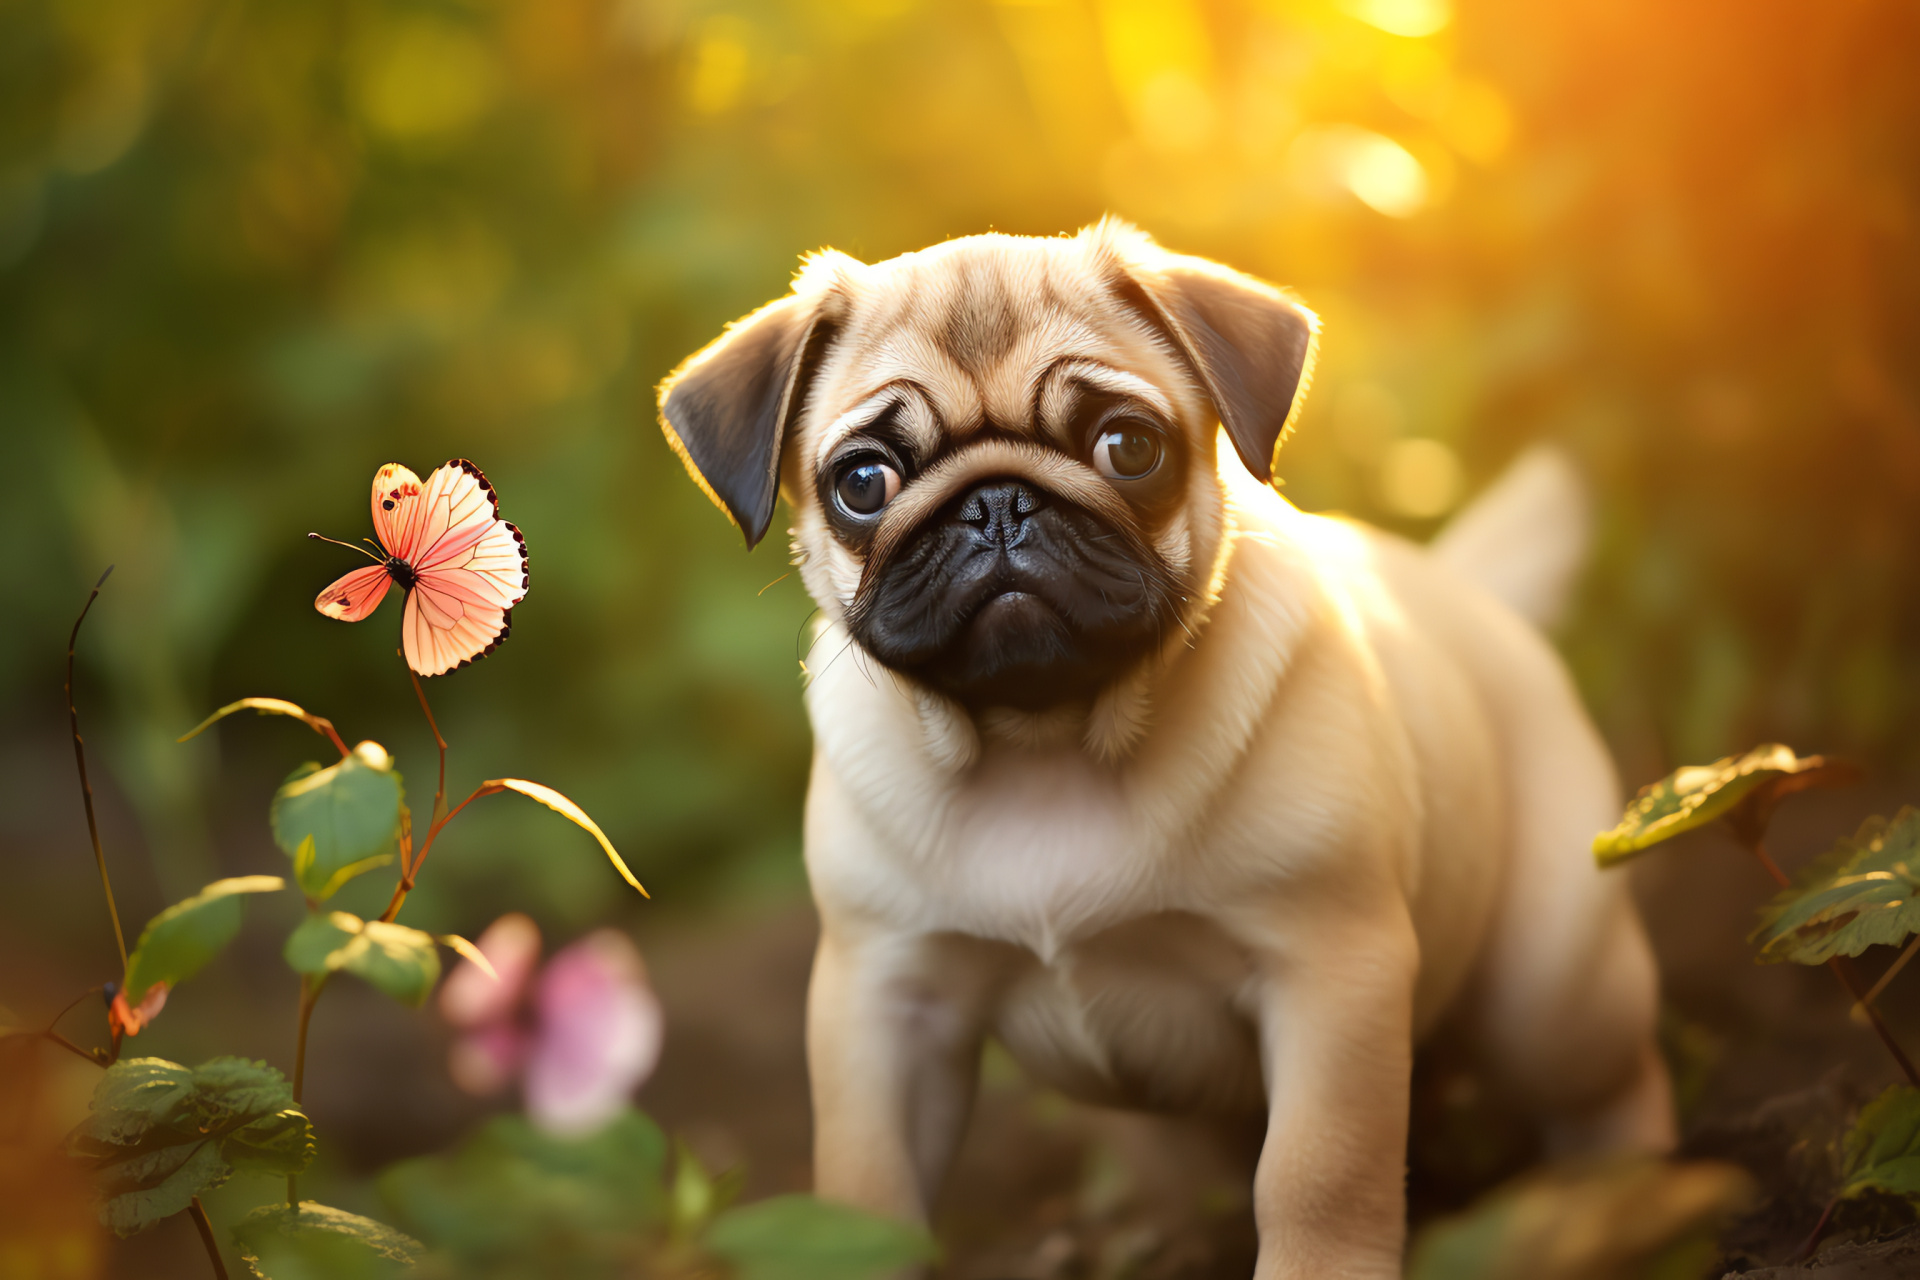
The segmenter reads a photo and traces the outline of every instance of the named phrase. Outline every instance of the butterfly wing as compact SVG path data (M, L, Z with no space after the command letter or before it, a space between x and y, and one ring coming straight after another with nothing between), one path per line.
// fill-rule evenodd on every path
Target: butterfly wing
M409 664L420 675L439 675L489 653L509 635L511 609L525 597L529 584L525 540L514 526L498 517L496 495L478 468L464 460L455 460L436 470L425 485L416 554L411 562L416 574L403 625L403 644Z
M349 573L333 582L319 594L315 601L315 608L327 617L350 622L359 621L371 614L384 598L392 579L383 565L372 565Z
M373 522L378 540L388 555L411 563L422 542L421 532L426 522L427 506L424 487L416 474L400 463L388 463L379 468L373 481L371 500Z

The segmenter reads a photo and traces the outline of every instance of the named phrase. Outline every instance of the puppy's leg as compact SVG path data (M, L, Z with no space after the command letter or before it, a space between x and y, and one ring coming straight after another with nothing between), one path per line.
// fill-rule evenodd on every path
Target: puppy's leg
M1567 953L1540 954L1552 946L1535 928L1508 929L1486 978L1484 1053L1497 1080L1543 1117L1548 1153L1558 1156L1618 1150L1668 1151L1676 1140L1670 1080L1657 1044L1657 973L1651 951L1622 883L1619 891L1602 894L1584 931L1561 939L1582 943Z
M808 998L808 1049L815 1122L815 1190L821 1196L923 1224L964 1130L974 1093L982 1042L980 975L964 955L933 940L910 937L838 934L829 924L817 951Z
M1626 1149L1666 1151L1676 1142L1669 1078L1656 1044L1659 974L1622 874L1598 871L1589 852L1590 837L1618 817L1617 794L1611 766L1585 719L1568 716L1557 734L1540 734L1533 750L1516 754L1516 806L1508 880L1465 1011L1478 1027L1480 1052L1499 1085L1543 1117L1549 1150L1555 1155Z
M1261 1031L1268 1078L1269 1124L1256 1175L1254 1205L1260 1238L1258 1280L1330 1280L1336 1276L1384 1280L1399 1276L1405 1224L1404 1180L1410 1084L1413 993L1418 970L1418 944L1408 915L1397 908L1365 922L1307 921L1293 915L1273 936L1287 945L1262 964Z

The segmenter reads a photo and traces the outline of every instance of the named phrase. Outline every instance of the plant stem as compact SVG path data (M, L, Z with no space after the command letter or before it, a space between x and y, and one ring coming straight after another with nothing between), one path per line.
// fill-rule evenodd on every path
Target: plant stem
M1766 849L1762 838L1756 836L1748 845L1749 849L1760 862L1765 869L1781 888L1791 888L1791 880L1781 869Z
M77 637L90 608L113 569L111 564L96 583L71 630L67 656L65 689L68 705L76 760L90 837L114 932L123 975L127 965L127 949L97 827L97 822L73 691L73 683Z
M195 1196L191 1201L189 1210L206 1250L217 1280L228 1280L228 1273L218 1247L211 1222L199 1197Z
M299 1012L295 1059L292 1081L292 1097L297 1106L303 1099L305 1061L311 1016L319 994L324 987L324 981L317 982L309 975L302 974L301 978ZM287 1200L290 1207L297 1211L299 1202L297 1195L297 1175L289 1175L287 1182Z
M1811 1232L1796 1252L1789 1265L1797 1266L1812 1256L1822 1233L1839 1202L1837 1194L1825 1207Z
M484 795L497 793L504 788L483 786L478 788L457 806L433 823L411 867L403 869L402 877L388 906L380 919L389 923L395 918L407 895L414 886L416 879L435 838L468 804Z
M428 830L417 854L409 861L407 849L411 839L410 820L403 818L407 825L403 832L401 876L390 902L380 918L384 923L393 921L415 883L418 872L435 837L457 811L447 812L445 797L445 769L448 744L441 734L417 673L408 665L407 670L418 700L437 744L439 756L438 783L434 798Z
M420 704L435 738L439 755L438 785L436 790L430 825L436 827L445 813L445 768L448 745L438 729L437 723L426 698L418 674L408 665L408 672Z
M310 725L327 737L340 753L343 760L349 758L351 753L338 733L331 721L323 717L313 716L308 721Z
M98 1066L104 1065L94 1052L82 1048L68 1038L54 1030L49 1029L41 1033L41 1037L60 1046Z
M107 1065L101 1051L83 1049L56 1030L62 1019L88 997L100 993L103 987L97 984L76 997L55 1016L39 1036L57 1044L103 1068Z
M1898 1044L1875 1008L1864 1001L1862 989L1841 957L1835 956L1828 961L1828 966L1862 1009L1869 1023L1912 1085L1920 1089L1920 1073Z
M1911 1084L1920 1089L1920 1072L1896 1041L1876 1010L1865 999L1863 990L1841 957L1834 956L1825 963L1864 1014L1872 1028ZM1767 852L1762 838L1756 835L1746 845L1781 888L1790 888L1791 882Z
M1859 1002L1862 1006L1871 1004L1920 950L1920 934L1916 934L1913 940L1880 976ZM1864 1009L1858 1009L1858 1020L1865 1020Z

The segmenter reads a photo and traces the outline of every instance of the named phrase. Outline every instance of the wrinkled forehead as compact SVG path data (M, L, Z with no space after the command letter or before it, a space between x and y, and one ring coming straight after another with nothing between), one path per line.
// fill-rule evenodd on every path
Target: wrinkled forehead
M817 381L808 414L809 428L822 448L860 425L848 420L863 404L900 389L924 403L946 437L960 439L986 428L1025 434L1038 432L1039 397L1052 375L1066 369L1098 380L1110 390L1132 390L1175 417L1184 414L1190 394L1181 368L1144 319L1119 296L1112 278L1070 241L1003 241L996 243L957 242L869 267L850 293L851 305Z

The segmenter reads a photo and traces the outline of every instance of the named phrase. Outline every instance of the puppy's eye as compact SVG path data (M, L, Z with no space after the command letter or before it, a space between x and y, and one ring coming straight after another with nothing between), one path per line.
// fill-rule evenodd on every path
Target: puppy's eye
M841 507L850 515L864 517L876 514L897 495L901 486L901 479L897 470L885 462L869 460L856 463L842 472L835 486L835 496Z
M1120 480L1133 480L1143 478L1156 470L1162 460L1163 449L1159 433L1141 422L1123 421L1096 437L1092 452L1093 466L1106 478Z

